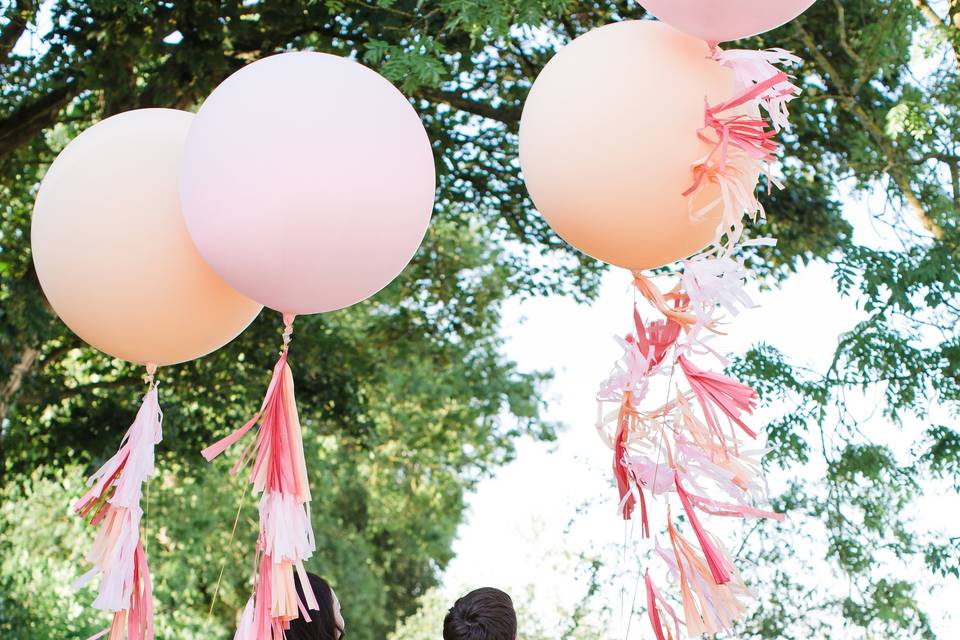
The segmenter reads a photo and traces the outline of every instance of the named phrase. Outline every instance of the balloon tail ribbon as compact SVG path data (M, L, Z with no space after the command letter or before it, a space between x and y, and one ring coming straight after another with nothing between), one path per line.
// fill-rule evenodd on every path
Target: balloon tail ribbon
M91 639L109 635L109 640L154 640L152 586L148 564L141 537L143 485L155 470L155 446L162 440L162 413L159 406L157 386L154 377L156 366L149 363L145 379L149 386L135 419L123 438L119 450L88 481L88 492L74 504L74 511L98 530L94 543L86 558L94 567L77 580L74 586L80 588L99 575L101 579L98 594L92 607L114 613L112 625Z
M233 476L250 463L249 481L255 493L261 494L259 509L259 533L257 547L260 560L250 614L242 620L236 636L244 640L267 640L278 637L301 612L308 618L307 609L318 609L316 597L307 578L303 562L311 557L316 546L309 513L310 493L303 448L302 434L295 398L293 376L287 361L294 315L284 314L283 346L259 411L241 428L203 450L202 454L209 462L242 438L259 424L256 436L245 448L230 472ZM302 602L295 587L294 572L299 576L306 603Z

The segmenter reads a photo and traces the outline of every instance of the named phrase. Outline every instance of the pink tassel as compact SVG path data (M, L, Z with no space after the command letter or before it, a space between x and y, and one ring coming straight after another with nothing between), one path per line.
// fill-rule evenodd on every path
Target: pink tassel
M723 548L717 550L728 567L730 579L727 583L718 584L714 581L707 562L670 522L668 528L674 556L671 564L675 567L680 585L687 633L693 636L731 631L733 623L743 615L745 608L740 598L751 595ZM663 550L657 550L663 556Z
M618 419L617 431L614 440L613 472L616 480L620 497L619 510L624 520L630 520L639 496L641 511L641 524L643 537L649 537L649 525L645 498L642 489L627 462L627 442L631 428L631 417L634 413L631 402L632 395L628 392L624 396Z
M651 369L661 363L669 350L678 339L681 329L680 325L668 319L644 324L638 310L634 307L634 323L636 330L636 338L638 346L650 363Z
M645 583L647 599L647 609L649 618L657 640L670 640L679 639L680 635L679 626L679 618L673 609L661 595L653 583L648 569L645 573ZM663 611L671 617L675 633L671 634L669 626L663 624L662 615Z
M751 388L721 374L702 371L689 362L682 354L677 360L702 408L707 422L715 432L720 433L718 418L714 407L719 408L728 418L739 426L752 438L756 438L756 433L747 426L741 418L742 413L752 414L758 397L757 393Z
M151 364L148 368L149 389L133 423L126 433L116 454L89 478L89 491L75 503L74 511L100 529L87 558L95 567L75 582L79 588L100 574L101 580L98 595L93 604L95 608L114 612L113 624L94 638L109 634L110 640L154 640L154 628L151 581L147 562L140 538L142 484L154 473L154 448L162 439L162 413L159 406L157 389L152 379L154 368Z
M284 347L274 370L266 395L259 411L242 427L204 450L201 454L210 461L241 439L259 422L257 437L248 444L231 470L234 475L252 461L249 480L256 492L261 493L258 549L261 554L259 577L253 601L252 624L247 619L244 632L254 640L271 640L270 632L277 638L282 638L282 631L307 607L317 610L318 604L303 567L303 562L311 557L316 547L308 507L311 498L303 449L301 429L296 405L292 373L287 363L289 337L292 330L293 316L285 315ZM306 604L301 602L294 587L294 570L300 575Z
M794 65L803 62L800 58L783 49L777 48L762 50L722 50L717 47L712 58L722 65L733 70L737 83L742 90L746 90L755 84L765 81L782 73L774 65L779 64ZM787 77L757 96L757 102L766 109L775 130L779 131L789 126L789 112L786 104L802 92Z
M681 484L679 474L675 472L674 479L677 492L688 519L695 533L710 569L714 582L719 585L724 584L730 581L729 563L720 552L700 522L694 509L689 496Z
M776 136L776 130L769 129L765 118L738 114L724 116L720 114L753 102L778 85L788 80L789 76L785 73L779 72L773 76L755 84L728 101L713 106L706 104L704 127L698 135L708 143L715 144L718 157L715 161L721 171L726 167L730 147L738 148L750 157L760 161L771 161L781 146L772 139ZM707 130L712 130L717 140L706 137L703 132Z

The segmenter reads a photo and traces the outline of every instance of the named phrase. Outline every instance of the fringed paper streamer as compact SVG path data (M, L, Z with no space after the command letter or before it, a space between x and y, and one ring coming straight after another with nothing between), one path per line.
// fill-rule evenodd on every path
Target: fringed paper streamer
M744 600L752 596L729 558L729 553L719 543L715 542L715 550L729 574L727 582L720 584L714 581L708 562L697 550L693 544L679 533L671 521L667 524L671 545L670 551L657 547L658 554L668 565L679 584L687 634L693 636L731 631L733 623L745 613Z
M655 321L645 325L642 320L639 311L634 307L634 324L636 331L636 342L639 349L648 362L648 370L660 365L671 347L677 342L682 326L670 319Z
M690 306L697 318L696 327L708 327L714 324L717 311L722 310L732 317L738 315L741 310L756 308L755 304L746 291L745 286L747 271L742 262L729 256L719 256L713 259L689 260L684 262L684 269L681 279L682 286L690 301Z
M738 113L723 115L729 112L758 101L766 94L782 83L789 82L789 76L783 72L779 72L774 75L745 89L729 100L715 105L706 104L704 114L704 126L697 135L706 142L715 146L710 158L721 171L726 169L732 148L739 149L748 157L761 162L771 161L780 149L780 145L774 139L777 133L763 117ZM713 137L708 136L706 132L712 132Z
M752 414L758 400L758 396L755 390L724 375L701 370L691 363L684 355L677 357L677 363L684 373L702 409L709 426L716 432L721 432L717 413L718 409L753 439L758 435L740 418L744 414Z
M765 218L765 210L756 196L754 188L757 175L763 171L761 163L755 160L747 158L721 166L715 163L709 155L694 165L695 182L685 194L688 198L691 219L698 222L715 210L720 209L720 218L715 235L714 245L722 248L724 252L730 252L740 240L745 229L743 220L745 216L752 221ZM693 208L697 195L709 185L717 185L720 195L697 209Z
M703 527L694 509L689 495L685 490L678 475L675 471L674 476L675 487L680 500L689 521L700 544L715 583L719 585L730 581L730 571L731 565L718 549L712 537Z
M653 582L647 569L645 573L645 584L647 599L648 616L655 633L657 640L673 640L680 637L679 619L675 611L659 592ZM670 617L673 623L673 635L669 625L665 623L663 613Z
M637 426L644 418L635 410L635 403L645 397L649 379L661 365L680 334L680 325L670 320L658 321L645 324L635 308L634 315L635 333L617 339L624 350L624 355L615 367L610 377L602 386L597 396L600 401L619 402L620 406L617 414L615 433L611 442L613 450L613 471L620 495L619 512L625 520L631 519L636 503L640 504L643 537L649 537L649 527L644 490L644 481L637 477L628 459L630 435L640 430Z
M237 632L238 640L279 640L291 621L309 609L318 609L316 598L307 580L303 562L311 557L316 546L309 514L310 493L303 448L301 428L296 405L292 373L287 362L293 315L284 315L283 349L273 371L266 395L257 413L241 428L204 450L202 454L209 462L242 438L258 424L257 436L245 448L230 472L233 476L252 462L249 481L255 493L260 493L259 517L260 531L257 546L260 559L255 592ZM306 603L301 601L295 588L294 571L300 576Z
M774 67L773 63L795 63L800 59L782 50L725 52L717 49L713 57L718 63L733 68L740 90L732 99L716 105L705 104L704 126L696 135L712 146L712 151L692 166L694 178L692 184L683 194L689 198L692 219L699 220L719 207L721 215L714 242L730 253L738 243L743 232L743 218L745 214L753 220L764 217L765 212L754 192L755 178L761 173L767 176L770 185L783 188L768 168L781 148L775 137L788 124L788 102L800 93L790 80L790 76ZM717 185L721 196L694 210L695 198L707 185ZM741 108L755 103L766 109L769 119L742 113Z
M618 425L614 440L613 470L620 496L619 511L625 521L630 519L638 496L641 504L641 517L644 537L648 537L648 524L645 501L636 479L627 463L627 439L629 435L632 410L631 405L632 396L628 391L624 397L618 420Z
M97 609L114 612L112 626L92 638L109 635L109 640L154 640L154 628L151 580L146 556L141 539L141 522L143 515L141 504L143 483L154 473L154 449L162 438L162 413L159 406L157 385L154 380L155 365L148 365L146 378L149 388L134 421L126 433L116 454L88 479L88 492L74 504L74 511L99 530L86 558L94 567L76 581L75 587L80 588L99 575L101 579L98 594L92 606Z
M802 62L799 57L781 48L773 48L765 50L723 50L718 47L714 50L713 59L722 65L731 69L741 90L745 91L755 85L775 77L780 79L754 98L767 112L775 132L789 127L789 116L788 103L801 93L800 89L774 65L798 65Z
M683 272L673 288L664 292L641 272L633 272L635 288L665 319L646 324L634 308L635 333L619 340L625 354L598 394L598 431L614 452L613 472L617 481L621 514L628 518L638 498L645 515L644 491L668 500L668 527L672 550L656 549L679 585L687 633L692 636L728 631L745 610L744 599L750 595L723 545L705 529L697 512L724 517L783 519L784 515L752 506L767 497L759 463L765 450L746 450L737 429L750 438L758 436L743 420L754 411L758 399L755 390L725 375L701 369L690 361L693 355L710 355L724 366L727 360L705 343L721 331L725 320L754 305L745 288L747 272L743 262L733 257L738 247L775 244L770 238L744 240L745 218L756 221L766 215L754 189L758 175L766 175L769 186L783 187L769 169L782 147L774 137L788 126L788 103L800 93L788 74L774 66L798 64L800 59L779 48L759 52L714 50L713 60L733 71L737 85L736 94L725 103L704 105L704 126L694 134L710 146L710 152L691 166L693 180L686 193L693 221L720 212L713 244L700 254L683 262ZM657 640L672 640L679 632L678 618L645 572L648 615ZM683 372L689 391L677 388L673 398L653 412L639 408L649 393L651 378L670 370L668 385L673 383L673 365ZM677 531L669 514L669 496L676 492L699 544L699 550ZM719 194L706 203L697 198L708 186ZM617 403L617 411L604 413L603 403ZM730 432L725 434L721 415L729 422ZM722 501L711 497L717 490L726 496ZM674 618L672 630L665 616ZM646 521L643 535L650 537Z

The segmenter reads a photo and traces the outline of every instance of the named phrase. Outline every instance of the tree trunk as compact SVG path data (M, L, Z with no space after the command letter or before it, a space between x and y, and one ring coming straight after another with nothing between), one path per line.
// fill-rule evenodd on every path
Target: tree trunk
M6 382L0 390L0 488L5 482L5 451L3 439L7 428L7 416L14 403L15 397L22 385L24 378L39 356L39 350L28 346L21 353L20 361L12 369Z

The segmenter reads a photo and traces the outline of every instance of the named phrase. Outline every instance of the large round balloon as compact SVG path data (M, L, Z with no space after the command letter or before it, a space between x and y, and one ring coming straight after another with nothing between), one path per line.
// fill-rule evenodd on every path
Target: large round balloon
M630 21L603 26L576 39L550 60L536 80L525 103L520 126L520 161L527 187L537 208L561 237L581 251L606 262L634 270L667 264L701 250L712 241L719 223L719 207L700 219L690 213L722 197L718 185L710 183L692 198L682 195L694 182L693 166L709 154L712 146L696 135L704 125L705 99L713 105L731 99L736 88L733 73L710 59L706 43L655 21ZM755 168L742 167L745 175L755 174Z
M191 242L180 211L178 191L179 168L185 140L193 114L169 109L142 109L113 116L84 131L63 150L46 173L37 196L32 223L33 258L41 286L50 304L70 329L93 346L113 356L144 364L167 365L190 360L211 352L236 337L256 316L261 306L232 289L207 266Z
M199 250L211 266L239 291L278 311L297 314L323 312L345 307L371 296L394 279L412 257L423 239L432 211L436 177L430 143L418 116L404 96L383 77L354 61L323 53L297 52L270 56L247 66L226 79L202 105L187 140L181 179L181 195L188 228Z
M766 32L782 25L797 17L812 5L815 0L640 0L643 6L659 19L687 33L714 43L736 40Z

